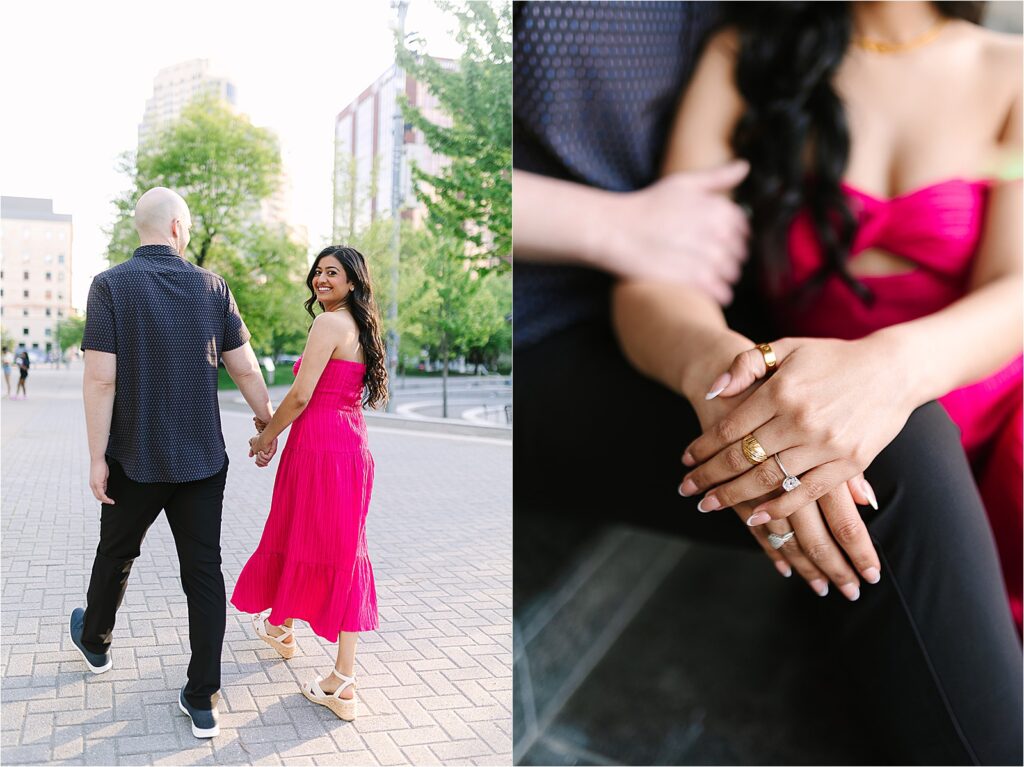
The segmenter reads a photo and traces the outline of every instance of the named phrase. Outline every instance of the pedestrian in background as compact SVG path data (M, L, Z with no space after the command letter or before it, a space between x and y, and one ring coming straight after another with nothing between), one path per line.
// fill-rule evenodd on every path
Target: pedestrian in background
M27 399L27 394L26 382L28 377L31 364L27 351L23 351L18 357L19 377L14 398L12 399ZM20 398L18 395L19 391L21 394Z
M2 346L2 364L5 383L5 394L9 399L11 396L11 385L10 378L14 361L14 356L7 346Z

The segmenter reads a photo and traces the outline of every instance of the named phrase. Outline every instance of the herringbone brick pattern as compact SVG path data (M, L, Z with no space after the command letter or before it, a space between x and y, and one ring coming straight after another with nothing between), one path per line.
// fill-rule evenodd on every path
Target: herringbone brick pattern
M229 607L223 658L221 736L205 741L195 739L175 703L188 660L187 615L172 538L162 517L150 530L134 569L115 633L112 671L96 677L88 673L66 634L67 615L83 601L98 536L99 507L88 490L86 440L80 395L81 371L32 370L29 401L2 402L2 603L0 657L3 699L0 760L5 764L507 764L511 762L511 442L371 426L370 437L378 471L367 531L379 597L381 627L362 636L356 660L362 709L358 721L347 724L301 697L299 684L332 666L335 649L299 623L296 633L302 652L286 663L254 636L248 618ZM230 460L222 540L227 591L260 537L277 466L259 471L245 456L250 424L247 414L227 403L223 419Z

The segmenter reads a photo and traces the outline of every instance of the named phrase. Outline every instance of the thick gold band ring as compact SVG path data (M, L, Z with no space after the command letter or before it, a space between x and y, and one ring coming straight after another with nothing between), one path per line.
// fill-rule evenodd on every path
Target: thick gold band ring
M761 353L766 366L766 373L769 374L773 372L777 365L777 358L770 344L764 343L762 344L758 344L756 347Z
M751 433L743 438L741 445L742 452L747 459L754 465L762 463L768 458L768 454L755 437Z

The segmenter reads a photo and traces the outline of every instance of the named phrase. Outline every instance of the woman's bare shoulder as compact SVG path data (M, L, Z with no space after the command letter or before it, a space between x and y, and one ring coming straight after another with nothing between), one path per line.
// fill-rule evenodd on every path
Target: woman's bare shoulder
M989 82L1019 88L1024 76L1021 65L1024 60L1024 39L1021 35L1002 32L960 21L960 27L965 38L977 47L979 62L982 68L982 74Z

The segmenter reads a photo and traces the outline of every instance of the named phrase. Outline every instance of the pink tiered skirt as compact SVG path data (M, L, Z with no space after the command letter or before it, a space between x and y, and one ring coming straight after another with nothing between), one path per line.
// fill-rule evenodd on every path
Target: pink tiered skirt
M280 460L269 514L259 546L240 573L230 602L245 613L258 613L270 608L269 622L279 626L288 618L306 621L316 634L334 643L340 631L357 632L377 629L378 617L373 572L367 552L365 526L373 482L374 462L365 444L365 428L360 411L310 407L294 423Z

